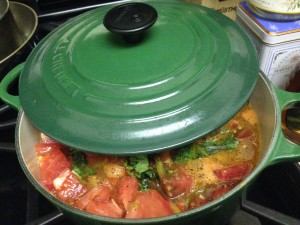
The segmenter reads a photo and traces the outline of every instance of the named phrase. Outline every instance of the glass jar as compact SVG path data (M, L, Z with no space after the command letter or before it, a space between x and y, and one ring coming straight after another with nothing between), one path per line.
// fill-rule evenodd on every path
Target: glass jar
M300 20L300 1L298 0L279 0L273 1L275 0L247 0L248 7L256 14L261 17L273 20L282 21Z

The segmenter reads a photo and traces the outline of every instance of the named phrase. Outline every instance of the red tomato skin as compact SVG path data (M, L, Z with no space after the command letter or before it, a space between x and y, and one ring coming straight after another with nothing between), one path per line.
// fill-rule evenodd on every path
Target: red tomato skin
M164 191L168 196L172 198L180 195L184 193L185 193L189 192L192 186L192 178L185 173L184 171L180 170L176 173L171 175L172 176L161 177L160 179L162 187Z
M111 198L112 196L112 190L111 186L104 184L100 184L90 190L85 194L82 196L75 202L74 207L95 214L109 217L120 218L124 216L124 210Z
M251 129L246 128L244 129L243 129L236 134L236 138L241 139L239 140L249 138L254 134L253 131L249 130Z
M65 169L53 182L56 195L59 199L65 202L73 203L75 199L76 199L82 195L87 191L87 188L81 183L77 177L70 169Z
M57 149L61 150L63 146L58 143L39 143L35 145L35 149L36 153L38 156L41 156L45 155L51 151L53 151Z
M62 153L61 149L61 145L54 143L40 143L35 146L35 149L38 157L38 161L40 168L40 174L41 180L43 184L48 190L52 191L54 188L53 184L53 180L59 176L65 169L71 169L71 166L65 155Z
M109 200L111 196L111 187L107 185L100 184L88 191L75 202L74 207L75 207L82 210L87 206L89 202L97 200L98 201L109 201Z
M215 170L214 169L214 173L218 179L226 181L230 181L241 180L250 173L251 169L251 166L247 163L244 163L236 165L221 169Z
M86 209L86 211L91 213L103 216L111 217L115 218L119 218L123 217L124 213L123 209L119 207L115 201L113 200L109 200L111 201L91 201L87 204Z
M128 210L132 202L133 202L137 195L139 187L139 183L137 178L129 176L125 176L121 178L117 185L116 197L116 201L120 204L118 205L122 205L125 210Z
M141 218L148 218L161 217L171 215L173 214L173 212L168 201L165 200L158 192L154 190L149 190L151 191L139 192L137 197L133 203L131 205L128 211L127 210L126 218L132 218L136 219Z

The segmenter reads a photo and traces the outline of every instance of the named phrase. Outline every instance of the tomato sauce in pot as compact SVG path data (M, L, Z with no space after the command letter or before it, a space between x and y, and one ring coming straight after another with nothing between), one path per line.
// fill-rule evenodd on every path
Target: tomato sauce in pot
M41 142L36 144L35 149L40 169L40 176L42 184L55 196L62 201L77 208L91 213L109 217L124 218L149 218L165 216L183 212L203 205L218 198L228 192L244 179L253 169L258 161L259 138L260 134L256 113L248 103L227 123L217 130L187 146L177 149L151 155L140 155L124 157L91 154L62 145L41 133Z

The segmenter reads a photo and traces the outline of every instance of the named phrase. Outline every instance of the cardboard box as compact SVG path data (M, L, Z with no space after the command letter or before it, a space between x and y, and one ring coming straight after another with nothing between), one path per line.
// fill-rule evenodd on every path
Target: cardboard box
M236 17L236 15L237 5L243 0L186 0L187 2L191 2L198 3L209 8L211 8L218 11L222 13L230 18L235 21Z

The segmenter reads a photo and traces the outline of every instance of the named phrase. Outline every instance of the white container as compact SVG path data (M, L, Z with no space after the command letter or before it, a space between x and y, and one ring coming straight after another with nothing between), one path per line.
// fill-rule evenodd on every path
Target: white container
M286 21L300 19L300 4L299 0L248 0L248 5L251 9L254 12L261 17L275 20Z
M300 61L300 20L294 21L275 21L266 19L259 17L250 9L245 1L239 4L237 8L237 17L236 21L249 35L252 39L258 51L260 62L260 69L272 82L277 87L284 89L288 86L290 78L296 66Z

